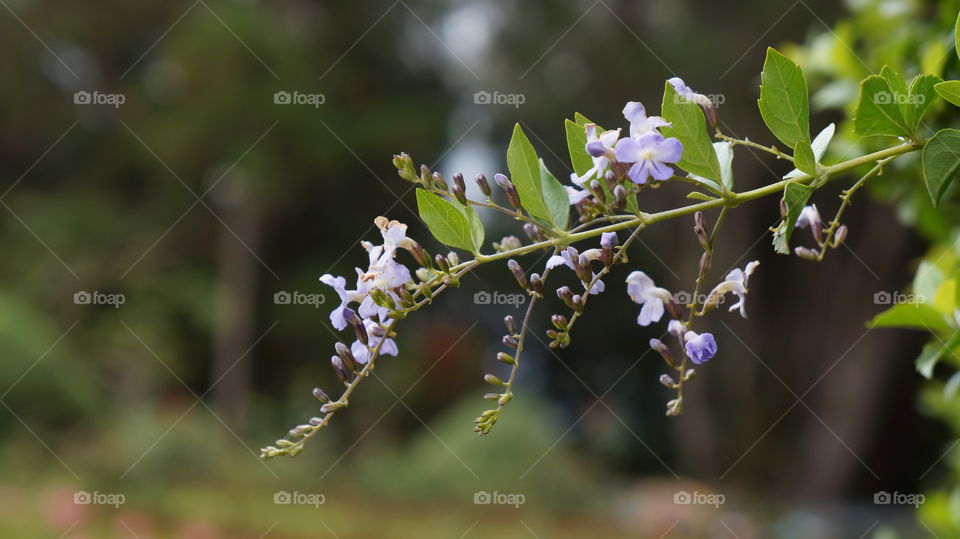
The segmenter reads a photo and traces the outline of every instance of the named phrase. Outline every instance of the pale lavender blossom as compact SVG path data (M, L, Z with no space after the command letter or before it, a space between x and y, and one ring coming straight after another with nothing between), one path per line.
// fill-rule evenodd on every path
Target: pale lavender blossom
M747 318L745 306L746 295L749 289L748 286L749 278L759 264L759 261L752 261L747 264L743 270L736 268L729 272L724 281L717 285L709 294L706 305L716 305L726 293L733 293L739 300L729 308L731 312L737 308L743 318Z
M552 256L547 261L546 268L551 269L563 265L575 271L575 260L578 265L582 261L588 264L592 261L598 259L601 254L600 249L589 249L580 254L575 247L571 246L557 254ZM605 289L605 285L602 280L596 280L590 289L588 294L595 295L602 293ZM591 281L595 280L597 276L595 272L591 272Z
M671 177L675 171L668 165L676 163L680 160L683 150L682 142L675 138L666 138L658 132L653 131L636 138L621 139L616 145L616 157L619 162L634 163L627 173L635 184L645 184L651 176L655 180L665 180Z
M821 223L821 218L815 204L806 206L802 209L796 223L796 227L801 229L809 227L814 227Z
M627 293L634 302L643 305L636 322L641 326L646 326L661 319L664 312L666 303L672 301L672 296L668 290L656 286L651 278L641 271L632 271L627 278Z
M684 333L685 349L688 356L695 364L700 364L704 363L713 357L717 351L717 345L713 335L709 333L698 334L692 331Z
M594 178L602 178L611 162L615 160L615 145L620 135L620 129L606 131L598 133L596 124L585 124L586 139L585 150L592 157L593 166L581 176L571 174L571 180L575 185L582 186L585 182Z
M346 290L346 281L344 277L326 274L320 277L320 281L325 284L332 287L340 298L340 305L331 312L330 317L331 323L337 330L341 330L345 329L348 323L344 316L344 312L348 307L350 303L358 303L362 302L367 298L367 294L356 290Z
M704 107L712 108L714 105L712 101L707 96L698 93L693 90L679 77L673 77L667 80L678 94L685 99Z
M369 346L358 340L351 345L351 352L355 358L358 364L365 365L369 360L370 351L375 349L380 345L379 355L381 356L385 355L398 356L398 348L393 338L385 338L385 328L379 323L368 319L363 321L366 332L367 331ZM383 342L381 346L380 343L381 339Z
M660 116L647 116L644 106L638 102L628 102L622 111L624 116L630 123L630 138L637 138L664 126L668 127L672 124Z

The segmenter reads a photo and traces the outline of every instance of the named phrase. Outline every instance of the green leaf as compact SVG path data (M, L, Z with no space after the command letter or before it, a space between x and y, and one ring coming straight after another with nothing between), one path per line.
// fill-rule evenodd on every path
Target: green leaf
M900 88L905 86L901 78L885 67L881 75L870 75L861 82L861 91L854 122L855 133L865 136L876 135L905 136L910 137L913 131L908 125L903 113L903 108L899 102L908 100L908 92Z
M878 314L867 324L869 328L899 328L914 329L932 332L945 332L951 329L943 314L929 306L919 303L899 303Z
M529 140L523 132L520 125L516 123L507 152L507 161L512 181L516 187L521 201L524 207L530 215L555 225L551 220L551 216L544 199L543 185L544 181L541 176L539 160L535 150Z
M935 89L936 93L955 106L960 106L960 81L946 81L935 85Z
M799 171L811 174L816 174L816 161L817 161L812 148L812 144L808 141L800 141L793 150L793 154L794 164Z
M661 131L665 137L676 137L684 145L681 160L677 163L679 167L688 172L702 177L717 181L721 181L721 171L717 156L707 131L705 118L702 110L699 105L681 97L669 83L665 83L661 112L664 118L671 123L672 127L662 127Z
M959 13L955 25L954 39L955 43L955 51L960 58L960 15Z
M549 217L549 221L559 228L565 230L568 224L570 209L569 197L564 187L549 171L546 167L542 159L539 159L539 169L544 203Z
M913 133L915 133L923 118L924 113L936 96L936 86L941 83L942 79L934 75L925 74L918 75L910 82L908 103L904 106L904 112L905 120Z
M773 240L773 245L776 252L782 254L790 254L789 242L800 214L814 189L812 187L798 183L790 183L785 187L784 194L784 199L787 210L787 214L780 226L774 233Z
M816 163L821 163L823 157L829 144L833 137L835 132L835 124L831 123L819 133L813 140L811 144L814 159ZM798 169L794 169L782 177L788 179L801 177L805 174Z
M794 151L795 163L798 169L811 174L815 173L815 161L810 147L808 90L803 74L799 66L774 49L768 47L761 77L761 89L758 104L763 120L772 133L782 142Z
M955 179L960 169L960 131L952 129L944 129L935 134L925 145L922 151L922 167L925 184L934 206L938 205L949 184Z
M574 113L574 122L578 124L579 125L585 125L589 123L595 123L593 122L592 122L579 112Z
M572 167L577 176L582 176L593 167L593 162L591 157L586 151L586 135L584 126L567 119L565 123L566 139Z
M936 342L930 343L924 346L920 355L917 359L915 364L918 371L924 378L931 379L935 366L944 355L952 350L960 341L960 331L957 331L944 343L937 338Z
M483 240L484 230L474 210L469 207L460 207L439 196L422 189L417 189L417 197L418 209L420 216L427 225L434 237L443 244L451 247L463 249L474 253L478 252Z
M702 193L698 191L692 191L686 195L687 198L705 201L711 201L718 200L717 196L712 196Z

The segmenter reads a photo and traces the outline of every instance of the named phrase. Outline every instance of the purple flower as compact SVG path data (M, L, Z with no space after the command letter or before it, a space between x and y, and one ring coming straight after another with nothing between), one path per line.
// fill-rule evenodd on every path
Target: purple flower
M638 102L628 102L623 109L623 115L630 123L630 138L637 138L661 127L672 125L668 121L661 117L657 116L647 116L643 105Z
M803 208L796 222L796 227L802 229L809 226L812 227L821 223L821 218L815 204L806 206Z
M340 305L331 312L330 316L331 324L338 330L344 330L348 324L344 316L344 312L350 303L357 302L363 302L367 296L366 294L357 290L345 290L346 282L344 277L327 274L320 277L320 281L325 284L334 288L341 301Z
M743 318L747 318L745 307L746 294L749 292L749 278L759 264L759 261L752 261L747 264L743 270L736 268L729 272L724 281L717 285L710 293L705 303L705 306L716 306L724 295L728 293L732 293L739 299L736 303L730 306L729 312L738 309Z
M636 138L621 139L616 145L616 157L619 162L634 163L627 173L635 184L645 184L649 177L663 181L673 176L673 170L668 164L679 162L684 148L677 138L665 138L659 132L653 131Z
M564 265L572 270L576 270L574 260L579 264L588 264L602 255L600 249L589 249L580 254L575 247L570 246L558 255L554 255L549 258L546 265L546 269L551 269L561 265ZM590 289L588 294L597 295L605 290L605 285L602 280L597 280ZM591 271L591 281L596 278L597 274Z
M713 357L717 351L717 345L713 335L709 333L698 334L692 331L688 331L684 336L685 346L686 353L695 364L700 364L704 363Z

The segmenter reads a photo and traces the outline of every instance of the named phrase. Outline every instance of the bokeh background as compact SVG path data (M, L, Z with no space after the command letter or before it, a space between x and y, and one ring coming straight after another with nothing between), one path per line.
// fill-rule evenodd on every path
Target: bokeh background
M952 20L936 2L783 0L391 1L337 2L227 0L100 2L0 0L0 172L0 246L0 534L11 537L818 537L927 536L911 507L873 504L876 492L922 493L942 482L950 431L918 407L919 378L911 365L925 336L896 331L867 331L864 322L883 309L873 295L903 289L926 245L889 205L862 197L848 214L849 242L819 265L773 254L767 229L780 217L776 199L758 201L731 212L719 243L714 272L760 259L749 301L750 320L719 316L707 322L721 350L691 384L683 417L665 418L660 359L644 352L657 329L640 329L620 283L630 269L642 269L667 288L689 290L700 252L689 222L666 222L649 229L578 328L572 346L555 354L539 342L530 348L515 398L490 436L476 438L470 421L484 407L482 373L496 371L503 315L513 307L474 304L475 291L512 293L515 285L504 267L487 267L401 325L399 358L386 358L335 421L296 458L261 462L257 450L318 411L310 389L337 387L327 359L338 337L327 321L335 296L317 280L322 273L349 274L366 259L358 241L378 238L372 220L379 214L411 224L411 235L436 252L438 247L416 216L411 186L396 176L390 157L401 150L447 175L504 172L504 151L513 124L519 121L558 178L569 173L562 120L578 111L607 127L624 125L619 109L630 99L657 110L665 78L680 75L699 92L721 96L720 115L730 133L769 142L755 106L764 51L770 45L799 52L809 66L826 45L857 48L832 29L839 20L867 10L894 28L905 20ZM790 167L743 150L734 161L738 187L752 188L774 181ZM684 187L666 186L640 201L650 211L685 204ZM720 507L674 504L681 491L723 495ZM477 492L522 494L521 506L474 504ZM841 118L823 93L812 122L815 130ZM485 215L489 240L520 232L516 224ZM322 105L275 103L275 92L322 95ZM520 96L522 105L476 103L477 91ZM320 505L274 503L282 492L322 496ZM123 97L121 105L76 103L75 92ZM278 303L282 292L326 300L320 305ZM83 304L83 292L124 299L121 305ZM95 501L122 495L122 505L76 503L85 492ZM555 303L534 317L541 338ZM824 192L820 204L832 212L837 200ZM830 82L810 77L815 91Z

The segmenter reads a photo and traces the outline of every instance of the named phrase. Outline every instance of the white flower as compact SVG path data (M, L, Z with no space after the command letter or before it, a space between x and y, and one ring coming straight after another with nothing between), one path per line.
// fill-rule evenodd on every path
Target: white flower
M738 301L729 308L731 312L738 308L743 318L747 318L745 307L745 303L746 295L749 289L748 284L749 278L759 264L759 261L753 261L748 263L743 270L736 268L728 273L725 280L715 287L709 294L705 306L709 306L716 305L722 296L729 292L737 296Z
M627 293L634 302L643 306L636 322L642 326L646 326L653 322L659 321L664 313L665 303L672 301L672 296L668 290L656 286L651 278L641 271L632 271L627 278Z
M614 152L614 147L620 135L620 129L604 131L605 132L597 134L597 126L593 124L586 124L585 128L587 141L585 147L593 162L593 167L587 171L581 176L571 175L571 181L581 187L587 180L594 178L602 178L611 161L615 161Z
M564 250L558 255L554 255L549 258L546 264L546 269L551 269L563 265L575 271L574 261L575 257L578 263L582 261L588 263L600 257L601 253L601 249L588 249L581 254L572 246ZM588 293L592 295L597 295L605 290L605 285L602 280L596 280ZM591 282L597 277L596 273L592 272Z
M821 218L815 204L803 207L796 223L796 227L801 229L815 226L821 222Z
M393 338L384 338L383 334L385 330L379 323L366 319L363 323L368 336L368 340L369 346L357 339L351 346L351 352L359 364L365 365L369 360L370 351L376 348L382 339L384 344L380 345L379 356L387 355L398 356L398 348Z

